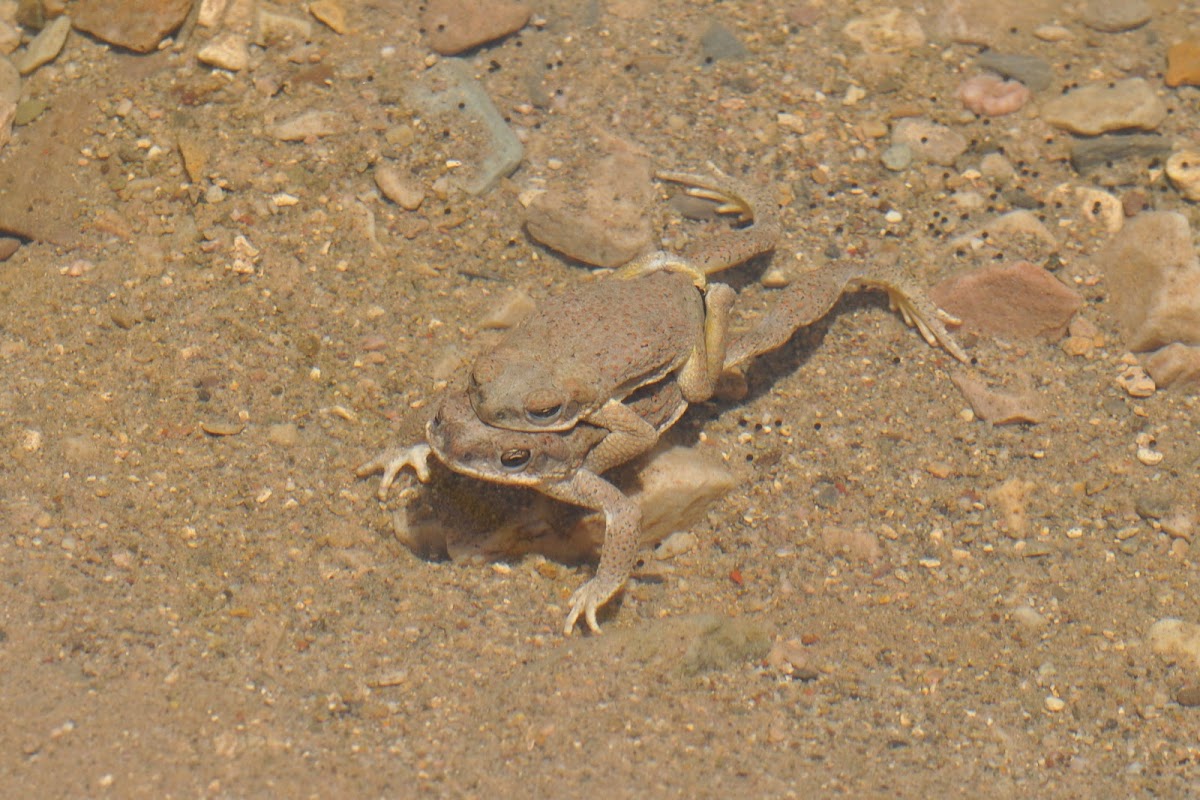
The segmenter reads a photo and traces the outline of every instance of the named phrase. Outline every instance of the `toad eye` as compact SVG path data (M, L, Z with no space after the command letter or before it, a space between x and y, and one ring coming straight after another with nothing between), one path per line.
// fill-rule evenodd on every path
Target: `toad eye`
M562 404L557 404L546 407L540 408L530 408L526 409L527 416L531 421L538 422L544 422L551 421L558 417L562 409Z
M529 463L531 456L530 450L526 449L510 449L501 454L500 459L500 463L503 468L510 471L517 471L523 468Z

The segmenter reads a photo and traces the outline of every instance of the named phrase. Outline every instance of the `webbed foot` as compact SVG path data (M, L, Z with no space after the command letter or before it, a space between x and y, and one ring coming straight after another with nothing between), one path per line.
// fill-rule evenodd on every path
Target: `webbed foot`
M359 466L355 471L356 476L362 478L378 472L383 473L377 495L380 500L385 500L389 490L404 467L412 467L419 481L428 483L432 475L427 461L432 451L425 442L408 447L394 448L385 451L369 461Z

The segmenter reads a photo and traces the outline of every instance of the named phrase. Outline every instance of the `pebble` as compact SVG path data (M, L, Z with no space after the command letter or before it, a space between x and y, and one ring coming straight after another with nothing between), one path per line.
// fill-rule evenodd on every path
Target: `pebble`
M11 132L21 95L21 80L20 75L16 68L5 58L0 57L0 150L11 140Z
M1124 207L1120 199L1109 193L1092 187L1076 187L1075 192L1082 216L1091 222L1098 223L1110 234L1115 234L1123 228L1126 217Z
M425 199L425 193L419 184L406 178L397 167L389 163L381 162L373 169L373 175L376 185L384 196L404 209L410 211L418 210Z
M961 83L958 90L958 97L966 108L977 114L989 116L1000 116L1016 112L1026 105L1031 95L1029 89L1019 82L1005 80L997 76L985 74L971 77Z
M340 112L311 110L294 115L269 126L267 130L272 137L282 141L303 141L311 137L323 137L342 133L345 129L345 115Z
M1177 618L1163 618L1152 624L1147 634L1147 639L1153 652L1171 663L1181 662L1190 669L1200 669L1200 625Z
M226 31L219 34L197 51L197 58L201 63L234 72L241 71L249 65L249 42L246 36L240 33L230 31Z
M537 195L527 209L526 226L531 238L582 263L605 267L619 266L654 248L654 233L647 210L653 196L650 165L644 158L626 153L618 153L604 158L589 166L583 180L583 190L575 183Z
M697 548L699 541L698 535L690 532L678 531L666 537L655 549L654 554L657 560L669 560Z
M1146 24L1152 16L1151 5L1145 0L1088 0L1081 13L1081 22L1094 30L1106 33L1118 33L1128 31Z
M457 59L445 59L438 62L409 87L408 100L426 114L441 119L430 124L441 124L453 132L468 126L473 136L457 139L455 159L461 163L453 178L454 185L473 196L484 194L520 165L524 152L523 146L485 90L474 78L471 70ZM481 147L478 137L481 132L486 137L486 144Z
M1193 393L1200 393L1200 346L1191 346L1176 342L1159 349L1143 357L1142 364L1156 385L1163 388L1174 386Z
M1052 713L1057 713L1063 711L1066 706L1066 702L1060 698L1052 695L1045 697L1044 703L1046 710Z
M1175 212L1145 212L1127 221L1121 232L1113 236L1103 250L1095 256L1094 263L1104 273L1110 289L1111 302L1126 347L1135 352L1156 350L1174 342L1200 346L1200 271L1187 218Z
M954 166L956 161L966 150L968 146L967 140L955 130L925 118L904 118L895 123L892 134L892 145L906 145L916 159L944 166Z
M454 55L496 40L524 28L533 11L528 3L517 0L429 0L421 17L421 25L432 49L442 55Z
M1047 405L1034 389L1027 388L1014 392L1004 392L988 388L981 380L964 374L955 373L951 375L952 381L964 396L975 416L994 425L1025 424L1037 424L1045 420L1049 415Z
M1133 129L1144 130L1155 130L1166 117L1166 107L1149 83L1141 78L1130 78L1112 83L1093 83L1082 86L1045 103L1041 111L1042 118L1051 125L1082 135L1098 135L1109 131Z
M700 51L703 62L707 64L719 60L733 60L745 58L749 52L744 44L725 25L713 20L700 38Z
M1000 153L993 152L984 155L979 164L979 170L982 176L992 182L1003 185L1009 183L1015 176L1015 169L1011 161Z
M951 246L985 259L988 264L993 266L997 258L1022 259L1042 263L1060 248L1052 234L1033 212L1026 210L1016 210L989 221L978 229L951 241Z
M193 0L126 0L116 3L106 0L83 0L73 6L73 24L76 29L90 34L106 42L140 53L147 53L156 49L164 37L178 29L186 18L193 4Z
M319 21L338 34L346 34L349 30L346 20L346 13L343 7L335 0L317 0L309 6L309 12Z
M1200 85L1200 40L1194 39L1188 39L1172 45L1168 50L1167 57L1167 68L1164 79L1167 86L1176 87L1183 85Z
M26 75L57 57L64 45L71 28L71 19L65 15L58 17L40 31L30 42L24 51L14 54L11 61L21 75Z
M1172 185L1187 199L1191 201L1200 201L1200 152L1193 150L1182 150L1173 154L1166 162L1166 174Z
M0 262L6 261L20 249L21 241L18 237L0 236Z
M929 295L937 305L962 320L965 329L1002 338L1028 339L1043 338L1054 340L1060 339L1072 317L1085 303L1078 293L1038 266L1028 261L1019 261L1009 264L989 264L952 276L935 286Z
M821 528L819 540L822 549L827 553L845 558L850 561L876 564L882 557L882 549L875 534L862 528L846 528L830 525Z
M1052 85L1055 79L1054 69L1048 62L1039 57L1025 54L1007 53L995 50L989 50L979 54L975 63L980 67L994 71L1005 77L1018 81L1034 92L1044 91Z
M880 157L881 163L889 170L895 172L900 172L905 170L912 164L913 158L913 153L912 149L909 145L902 143L896 143L884 150Z
M1029 605L1023 604L1013 609L1011 616L1014 622L1027 630L1037 632L1046 628L1049 624L1048 618Z
M1157 388L1155 382L1140 365L1131 365L1125 367L1115 380L1116 384L1122 388L1130 396L1136 398L1146 398L1152 396Z
M1014 31L1024 33L1049 20L1061 17L1063 9L1061 0L1024 0L1020 2L1006 3L993 0L949 0L941 4L938 12L930 14L931 33L941 39L948 39L957 43L995 47L1012 41Z
M284 12L265 4L257 7L254 44L265 47L269 44L291 40L311 41L314 26L309 19Z
M854 18L847 23L843 29L844 35L861 46L869 54L891 54L902 53L921 47L925 44L926 37L918 19L913 15L896 8L891 8Z

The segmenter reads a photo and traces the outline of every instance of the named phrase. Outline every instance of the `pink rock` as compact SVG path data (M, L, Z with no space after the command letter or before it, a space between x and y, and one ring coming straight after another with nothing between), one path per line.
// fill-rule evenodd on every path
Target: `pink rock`
M493 41L521 29L528 21L531 15L531 8L527 3L516 0L430 0L421 18L421 25L433 50L443 55L453 55Z
M1031 95L1029 89L1017 81L1005 80L995 75L985 74L975 76L964 81L959 87L958 96L966 108L977 114L989 116L999 116L1015 112L1027 103Z
M1146 356L1141 359L1144 367L1159 388L1171 386L1182 387L1185 391L1200 392L1200 347L1190 346L1179 343L1173 343Z
M77 29L91 34L104 41L136 52L145 53L155 50L164 37L177 29L184 21L192 5L191 0L82 0L72 8L72 24Z
M930 296L937 305L963 320L964 327L978 333L1008 338L1029 339L1042 337L1056 340L1061 337L1074 314L1083 306L1084 301L1076 292L1033 263L1026 261L1019 261L1008 265L992 264L961 273L941 282L931 290Z

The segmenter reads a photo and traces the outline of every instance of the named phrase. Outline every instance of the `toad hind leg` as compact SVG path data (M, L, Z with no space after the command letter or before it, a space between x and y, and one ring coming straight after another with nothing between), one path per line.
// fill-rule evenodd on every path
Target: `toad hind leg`
M563 630L564 635L570 635L581 616L590 630L597 634L602 633L595 616L598 610L624 587L633 569L641 536L641 511L638 505L615 486L594 473L580 469L567 481L541 486L540 490L555 498L605 513L606 528L599 566L595 575L576 590L569 600L570 608Z

